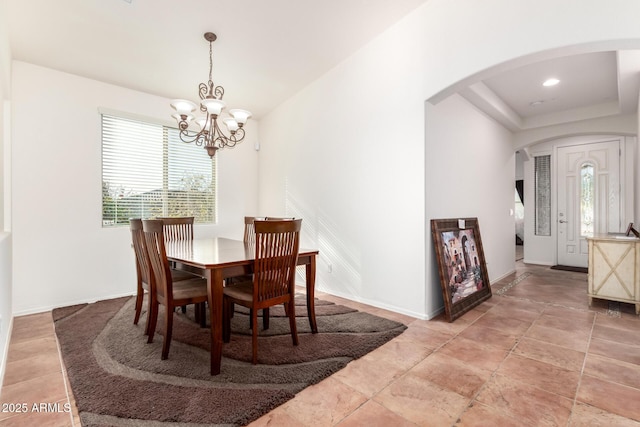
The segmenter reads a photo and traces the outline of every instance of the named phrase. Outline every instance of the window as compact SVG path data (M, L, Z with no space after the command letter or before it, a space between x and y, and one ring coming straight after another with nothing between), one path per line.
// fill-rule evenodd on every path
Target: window
M535 235L551 236L551 186L550 155L535 157Z
M594 231L594 226L595 208L594 203L595 197L594 178L595 180L594 165L587 163L581 167L580 174L580 215L581 223L580 228L581 236L591 235Z
M159 216L194 216L197 223L212 223L216 221L216 159L210 159L204 150L199 147L181 141L175 128L102 114L102 207L103 227L127 224L130 217L149 218Z

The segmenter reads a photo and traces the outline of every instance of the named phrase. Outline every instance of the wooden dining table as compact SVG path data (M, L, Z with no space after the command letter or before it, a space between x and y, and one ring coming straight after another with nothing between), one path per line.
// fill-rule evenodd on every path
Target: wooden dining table
M254 244L226 238L215 237L189 240L179 240L166 242L166 252L168 260L177 268L193 272L207 279L208 301L211 329L211 375L220 374L222 350L222 322L223 288L225 279L253 273L255 250ZM306 293L308 317L312 333L318 332L315 316L314 295L317 250L300 249L298 259L298 265L304 265L306 276Z

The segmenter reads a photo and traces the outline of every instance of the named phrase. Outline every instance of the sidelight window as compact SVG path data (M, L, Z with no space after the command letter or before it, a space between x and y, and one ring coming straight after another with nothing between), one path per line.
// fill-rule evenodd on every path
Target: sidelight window
M535 156L535 175L534 179L535 187L535 235L551 236L551 155Z
M593 234L594 230L595 207L594 203L595 197L595 188L594 184L595 178L595 172L593 164L586 163L581 167L580 172L580 232L582 236Z

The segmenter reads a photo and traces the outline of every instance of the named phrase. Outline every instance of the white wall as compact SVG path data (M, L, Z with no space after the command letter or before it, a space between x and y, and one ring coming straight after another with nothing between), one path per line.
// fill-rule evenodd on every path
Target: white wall
M0 232L0 381L3 380L6 364L6 358L10 340L12 320L11 285L12 274L11 261L12 258L11 253L12 245L10 233Z
M636 167L633 168L634 178L636 193L633 219L634 217L634 227L636 230L640 230L640 173L638 170L638 165L640 165L640 148L636 143L635 158L635 162ZM640 139L640 106L639 104L637 114L637 139ZM637 99L640 105L640 93Z
M323 290L408 313L429 316L439 303L439 289L433 281L433 264L427 214L450 202L450 194L442 194L442 179L431 179L429 168L446 160L429 156L447 148L436 148L442 141L425 139L424 101L430 99L437 103L456 91L458 83L470 84L481 73L566 54L621 48L640 48L639 1L563 0L561 7L556 0L519 1L505 0L430 0L334 69L269 114L261 122L260 183L260 211L299 212L305 220L307 242L322 250L318 284ZM483 240L497 239L490 245L490 274L494 279L512 271L514 222L508 220L489 231L491 219L482 217ZM503 199L513 205L513 158L500 151L497 159L485 158L485 171L509 178ZM459 170L474 170L475 158L462 157ZM474 152L477 135L469 135L463 146ZM453 111L444 119L454 121L459 112ZM501 247L509 234L509 253ZM466 120L458 120L458 126L467 127ZM498 209L500 219L509 209ZM328 264L332 264L333 272L328 274ZM426 133L432 132L428 120Z
M221 201L220 224L203 232L231 233L238 216L247 213L303 213L306 243L322 250L318 285L349 297L419 315L426 315L433 305L433 284L424 279L433 270L426 252L430 245L425 205L447 202L425 197L442 183L425 180L425 157L436 142L425 141L424 101L455 88L456 84L489 70L558 55L615 48L640 48L640 2L633 0L564 0L560 8L555 0L520 1L504 0L431 0L267 116L260 124L260 183L259 210L249 204L258 197L250 174L257 169L250 140L238 149L244 156L229 156L229 168L221 167L220 174L228 204ZM14 312L19 313L128 292L133 273L132 258L126 253L128 238L126 230L102 230L99 223L99 171L99 128L96 111L99 106L158 117L167 117L166 100L22 64L13 69L12 95L14 227ZM73 274L61 263L68 258L81 263L83 270ZM490 267L492 276L500 277L499 265L495 260ZM69 189L93 196L79 199ZM87 286L88 271L95 276ZM28 302L33 292L38 299ZM514 226L505 224L511 234ZM75 132L67 131L72 122Z
M515 219L513 215L515 180L515 154L512 147L513 139L511 132L479 111L460 96L454 95L434 106L428 103L426 110L426 221L434 219L477 217L490 283L515 271ZM428 239L426 262L427 276L427 314L432 317L442 306L439 276L432 239Z
M386 37L376 40L263 118L260 123L260 213L265 214L286 214L303 218L302 245L319 248L320 252L316 283L318 289L355 300L417 316L424 316L424 157L423 106L421 70L416 68L414 62L419 53L414 45L404 43L414 28L399 26ZM386 62L381 66L381 55L385 56Z
M131 237L127 227L101 228L101 131L99 107L169 121L171 112L167 99L122 88L21 62L14 61L12 80L12 121L13 249L13 311L15 315L47 310L53 307L132 294L135 288L134 256L130 245ZM258 126L249 122L247 141L232 150L218 152L219 222L216 226L196 226L195 233L200 236L217 235L241 237L243 228L243 215L256 209L257 155L253 148ZM204 148L193 146L204 155Z
M515 133L515 148L520 149L526 147L531 147L540 143L553 140L580 135L597 135L610 134L631 136L636 134L638 123L636 114L628 114L624 115L618 115L556 125L520 131Z
M12 320L12 238L10 233L5 232L11 228L5 211L10 205L9 194L4 190L10 181L8 174L10 170L10 166L5 154L9 151L9 141L8 134L10 127L9 119L10 76L10 61L11 57L8 38L6 31L6 0L0 0L0 384L2 384L6 365L6 357L10 339Z

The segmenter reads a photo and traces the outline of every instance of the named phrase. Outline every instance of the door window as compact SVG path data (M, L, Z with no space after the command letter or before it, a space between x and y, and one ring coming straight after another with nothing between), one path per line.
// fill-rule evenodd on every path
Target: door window
M594 167L591 163L586 163L581 167L580 174L580 232L581 236L592 235L594 231L594 225L595 209L594 202L595 198L594 177Z

